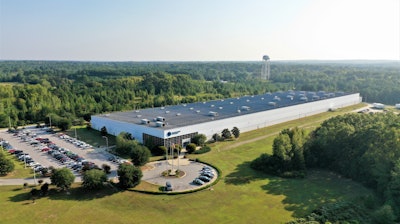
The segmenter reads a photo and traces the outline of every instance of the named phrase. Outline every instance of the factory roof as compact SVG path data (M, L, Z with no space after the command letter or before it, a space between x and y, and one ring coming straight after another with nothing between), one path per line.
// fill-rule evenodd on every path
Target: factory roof
M146 125L150 127L162 129L169 129L192 125L216 120L223 119L275 109L330 98L346 95L350 93L338 92L326 92L322 91L316 92L294 91L289 90L284 92L282 91L271 93L267 93L259 95L245 96L225 99L191 103L160 107L143 109L123 112L115 112L108 114L96 115L99 117L104 117L108 119L140 125Z

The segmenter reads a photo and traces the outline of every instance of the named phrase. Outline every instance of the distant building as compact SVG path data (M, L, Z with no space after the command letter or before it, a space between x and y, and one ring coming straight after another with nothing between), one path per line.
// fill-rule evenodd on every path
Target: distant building
M297 119L327 111L333 109L361 103L361 98L359 93L345 93L341 92L331 93L322 92L287 91L285 92L266 93L261 95L249 96L178 105L153 108L123 112L116 112L104 115L100 115L92 116L91 122L92 128L99 130L103 127L106 127L109 134L117 135L121 132L126 132L131 133L134 138L140 142L145 143L151 143L151 145L163 145L167 147L173 144L179 144L184 146L189 143L191 138L197 134L203 134L210 138L216 133L220 134L223 129L227 128L230 130L234 127L238 127L241 132L249 131L288 121Z
M385 107L385 105L381 103L373 103L373 107L377 109L384 109Z

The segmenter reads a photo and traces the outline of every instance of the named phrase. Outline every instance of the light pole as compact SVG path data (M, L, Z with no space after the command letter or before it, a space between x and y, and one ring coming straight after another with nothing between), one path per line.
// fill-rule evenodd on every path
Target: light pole
M36 180L35 169L36 168L32 167L34 176L34 183L36 186Z
M106 139L106 147L107 145L106 149L107 153L109 151L108 138L107 136L101 136Z

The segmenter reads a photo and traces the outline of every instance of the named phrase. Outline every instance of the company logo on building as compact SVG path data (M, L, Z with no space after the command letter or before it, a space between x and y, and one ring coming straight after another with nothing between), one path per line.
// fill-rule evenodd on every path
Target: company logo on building
M175 131L173 132L169 132L168 131L167 136L175 135L181 132L179 131Z

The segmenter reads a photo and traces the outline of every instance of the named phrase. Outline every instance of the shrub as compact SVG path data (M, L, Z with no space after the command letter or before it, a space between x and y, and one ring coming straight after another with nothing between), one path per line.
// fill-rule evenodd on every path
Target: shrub
M157 147L153 147L151 151L152 154L156 156L161 156L166 154L167 148L164 146L155 146Z
M199 150L197 150L193 153L196 154L201 154L206 153L212 150L211 149L209 146L204 146Z
M203 134L196 134L195 136L191 138L191 142L197 145L198 146L203 146L205 143L207 139L205 135Z
M192 143L188 144L186 147L187 153L189 153L190 154L195 152L196 148L196 144Z

